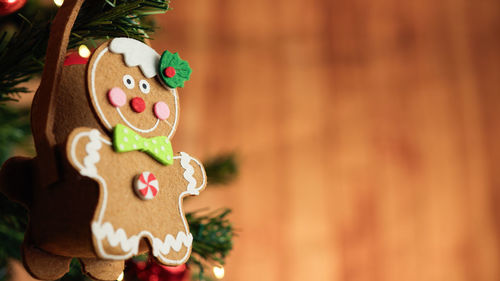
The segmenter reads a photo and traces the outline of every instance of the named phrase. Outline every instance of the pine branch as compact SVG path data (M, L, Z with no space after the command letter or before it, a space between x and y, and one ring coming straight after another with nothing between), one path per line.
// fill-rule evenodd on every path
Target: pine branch
M22 206L7 199L4 195L0 193L0 240L2 241L0 249L0 280L5 280L8 278L7 271L7 264L10 259L21 259L21 252L20 250L28 220L27 211Z
M237 176L238 172L235 156L234 154L227 154L225 155L221 155L217 157L205 162L204 164L208 180L208 183L213 185L218 184L226 184L233 180Z
M28 140L31 135L30 121L29 116L29 109L17 109L8 107L4 105L0 105L0 165L11 155L12 149L20 144Z
M189 262L192 266L196 266L198 270L198 274L197 278L200 280L208 280L207 276L205 276L204 269L205 265L223 265L227 256L232 249L233 244L232 241L234 235L235 237L234 229L231 222L225 217L232 211L229 209L221 209L205 215L199 215L195 212L186 214L186 217L189 224L190 230L193 235L193 255L190 257Z
M77 258L73 258L70 265L70 271L61 278L60 277L59 281L93 281L89 277L84 274L83 274L80 262Z
M148 33L154 31L154 27L141 22L144 17L153 14L165 13L169 8L169 1L165 0L103 0L95 1L87 0L81 9L73 28L68 48L72 49L88 41L104 39L115 37L129 37L141 40L149 38ZM17 100L20 94L30 92L27 88L20 86L20 84L29 80L35 75L42 72L44 64L44 60L50 29L50 24L56 12L44 10L30 19L23 17L24 21L18 32L8 39L5 33L0 36L0 75L0 102L12 100Z

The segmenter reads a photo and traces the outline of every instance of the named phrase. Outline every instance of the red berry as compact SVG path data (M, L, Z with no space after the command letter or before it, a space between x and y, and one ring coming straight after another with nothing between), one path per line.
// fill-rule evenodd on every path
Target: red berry
M175 76L176 72L175 68L174 68L170 66L168 67L164 70L164 72L165 76L169 78L171 78Z

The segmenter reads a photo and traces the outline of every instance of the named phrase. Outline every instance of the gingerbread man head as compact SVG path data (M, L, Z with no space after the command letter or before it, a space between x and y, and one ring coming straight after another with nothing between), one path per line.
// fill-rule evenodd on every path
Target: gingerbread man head
M91 102L97 116L103 127L110 131L119 124L125 125L145 137L165 136L169 139L173 136L178 122L179 108L176 87L183 86L185 80L189 79L191 71L187 63L181 60L178 56L167 51L161 57L154 49L139 41L128 38L115 38L108 44L104 44L97 49L91 59L87 73L87 84Z

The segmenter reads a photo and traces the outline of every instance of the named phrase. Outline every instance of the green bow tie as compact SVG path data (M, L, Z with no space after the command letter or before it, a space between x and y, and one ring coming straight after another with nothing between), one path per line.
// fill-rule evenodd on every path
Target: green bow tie
M114 129L113 136L113 147L116 152L143 151L164 165L169 165L173 163L173 152L171 144L168 138L164 136L159 136L151 138L143 138L131 129L119 123Z

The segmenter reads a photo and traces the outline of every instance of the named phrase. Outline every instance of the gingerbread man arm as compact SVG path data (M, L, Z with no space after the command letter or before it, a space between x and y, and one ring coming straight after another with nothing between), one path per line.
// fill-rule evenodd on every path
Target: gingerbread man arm
M100 156L99 151L103 145L112 145L109 139L103 135L96 129L81 127L72 131L68 138L66 147L67 157L72 166L82 175L92 177L96 177L97 173L95 164L100 161Z
M191 195L199 195L199 192L205 188L207 181L205 170L203 166L200 161L192 157L184 152L180 152L178 155L173 157L175 161L173 165L181 165L183 172L183 176L186 181L186 192Z

